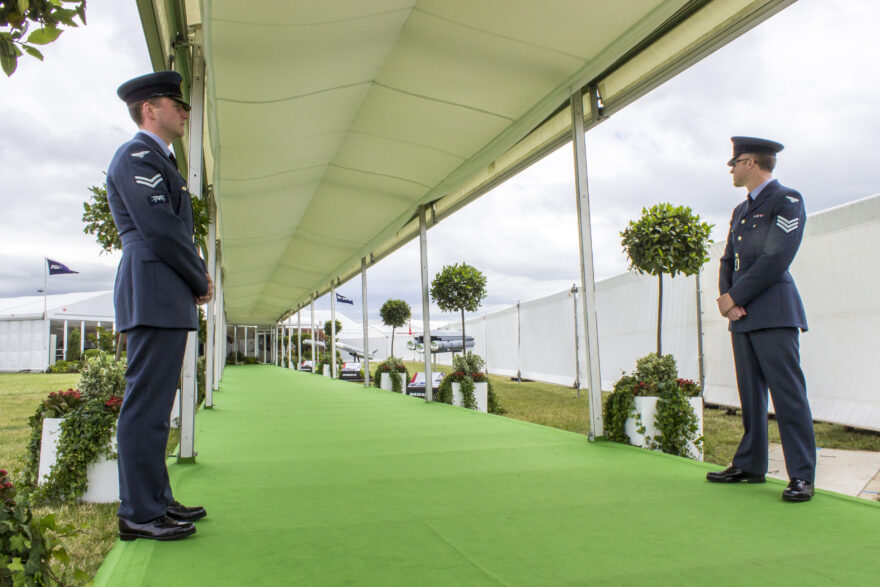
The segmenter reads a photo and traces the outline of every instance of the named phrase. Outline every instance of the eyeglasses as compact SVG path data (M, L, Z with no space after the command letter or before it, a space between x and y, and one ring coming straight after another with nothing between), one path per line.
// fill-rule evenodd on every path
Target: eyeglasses
M752 160L751 158L748 157L744 158L736 159L728 164L731 168L735 167L739 162Z

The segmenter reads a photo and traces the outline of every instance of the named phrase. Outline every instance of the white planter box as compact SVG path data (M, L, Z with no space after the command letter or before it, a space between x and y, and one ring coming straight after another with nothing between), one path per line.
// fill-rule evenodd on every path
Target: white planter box
M474 382L474 394L478 411L487 412L488 408L488 382ZM461 387L459 382L452 382L453 406L464 407L463 395L461 391Z
M460 383L456 382L451 383L453 397L452 402L452 406L463 407L463 395L460 388Z
M87 470L88 484L86 492L81 496L80 500L89 503L111 503L119 500L118 466L116 460L111 460L101 457L98 461L89 465ZM51 468L57 461L57 445L61 432L61 423L63 419L57 418L43 418L40 459L38 473L38 479L42 482L48 479ZM114 433L112 440L112 445L114 452L116 449L116 437Z
M392 373L386 373L381 373L380 384L381 389L388 391L392 391L392 381L391 377ZM400 381L401 385L401 389L402 393L405 393L407 382L405 373L398 372L397 375Z
M488 382L475 382L474 387L474 393L477 406L477 410L487 413L488 411Z
M632 417L626 421L624 430L632 445L647 448L646 436L652 437L658 435L655 423L658 397L646 397L636 396L635 401L635 412L640 415L641 421L645 428L645 433L641 434L637 431L636 418ZM697 417L698 426L697 437L702 436L703 432L703 397L695 397L688 400L692 409ZM689 443L688 450L689 457L700 461L704 460L702 448L698 449L693 443Z
M322 365L323 371L323 376L328 377L332 376L331 375L331 365L327 364L323 364L325 365Z

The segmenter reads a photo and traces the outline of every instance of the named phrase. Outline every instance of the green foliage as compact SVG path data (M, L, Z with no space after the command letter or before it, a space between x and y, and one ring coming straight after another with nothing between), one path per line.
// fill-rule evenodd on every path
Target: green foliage
M603 422L606 440L615 442L629 444L629 439L624 430L626 422L633 414L635 409L635 389L637 381L635 377L623 375L615 384L612 393L607 397L603 406Z
M79 361L69 361L59 360L54 365L50 365L48 369L48 373L58 374L69 373L79 373Z
M81 334L79 328L73 328L68 335L67 349L65 357L67 361L79 361L81 352L80 349Z
M408 303L403 300L395 299L388 299L380 309L380 316L384 325L392 327L391 356L393 357L395 329L404 325L411 316L412 312Z
M611 441L629 444L629 439L624 430L626 421L635 415L635 396L658 396L655 426L659 432L659 436L646 438L649 447L670 454L688 457L688 445L691 441L699 448L702 443L702 437L697 437L698 419L687 399L700 395L701 388L695 381L677 378L677 363L671 355L658 356L652 353L637 360L637 366L631 375L624 374L615 384L612 392L606 399L603 406L603 418L606 438ZM644 434L645 427L638 416L635 423L640 434Z
M116 349L116 332L106 329L101 326L97 326L95 334L88 334L87 337L88 342L95 348L100 350L105 353L115 355Z
M0 3L0 65L8 77L17 69L17 59L25 52L37 59L43 61L43 54L33 45L46 45L56 40L63 31L59 26L78 27L74 19L78 17L82 24L86 24L85 9L87 0L66 0L63 4L60 0L7 0ZM64 3L77 5L73 8L64 8ZM36 24L37 28L28 33L32 24Z
M655 385L660 382L670 380L675 380L677 377L677 364L673 356L669 354L660 357L655 353L651 353L643 357L636 360L636 368L633 374L638 382L647 382Z
M693 213L690 207L682 206L675 207L668 203L655 204L651 209L642 208L642 218L636 221L630 221L628 227L620 233L624 249L630 260L630 270L657 276L658 282L657 354L661 356L663 274L668 274L674 278L677 274L691 275L698 274L703 264L709 260L708 249L712 225L701 221L700 216Z
M75 526L58 524L53 513L37 518L33 515L27 492L18 493L14 484L9 480L7 471L0 469L0 585L30 586L35 585L61 585L70 584L71 580L81 582L88 580L88 576L72 566L68 553L59 540L76 534Z
M97 356L88 359L81 373L79 398L67 393L48 397L30 420L32 429L30 462L24 478L34 487L38 481L39 441L37 434L41 435L43 418L64 416L57 448L57 460L51 469L48 480L38 487L34 495L42 501L73 501L87 490L87 467L100 457L115 458L111 443L125 388L125 361L116 361L110 356L99 352Z
M630 269L656 276L667 274L674 277L678 274L693 275L698 273L703 264L709 260L708 252L709 236L713 225L704 222L686 206L674 206L668 203L661 203L642 210L642 217L636 221L630 221L628 226L621 234L623 247L630 260Z
M482 300L486 295L486 279L483 273L471 266L464 263L459 264L444 266L440 273L435 276L430 291L432 297L440 309L447 312L458 311L466 311L473 312L478 309Z
M486 296L486 278L483 273L471 266L464 263L456 264L444 266L442 270L434 277L430 291L431 296L443 312L459 311L461 316L462 336L462 351L465 352L465 322L464 311L475 312L479 307L481 302Z
M331 354L330 349L318 352L317 363L314 370L314 373L323 374L323 365L331 365ZM342 364L343 363L341 354L338 350L336 353L336 372L337 378L340 377ZM332 367L331 372L332 374Z
M377 388L381 388L381 374L396 372L405 374L404 380L408 382L410 377L407 367L401 359L391 356L381 362L377 365L373 379L373 385ZM401 393L405 392L399 377L391 377L392 387L392 392Z
M331 336L332 332L332 322L329 320L324 323L323 330L327 339L329 340ZM336 328L335 328L337 336L338 336L342 329L342 324L340 320L336 320Z
M109 253L113 251L122 249L122 243L110 211L105 183L101 186L92 186L87 189L92 193L89 200L83 203L83 211L82 220L85 224L84 233L94 235L101 249L101 253ZM205 198L192 198L192 205L195 241L207 258L206 240L209 221L209 211Z
M25 483L31 487L36 487L38 479L38 473L42 433L42 418L62 418L82 403L82 395L78 390L70 389L65 391L53 392L43 401L34 414L28 421L31 428L31 433L28 451L28 461L24 476Z

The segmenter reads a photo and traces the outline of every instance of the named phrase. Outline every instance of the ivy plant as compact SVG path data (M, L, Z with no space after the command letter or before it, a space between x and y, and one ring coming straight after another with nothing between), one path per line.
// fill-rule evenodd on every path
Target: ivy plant
M661 330L662 324L663 275L667 274L674 278L677 274L692 275L697 274L704 263L709 260L708 247L711 243L709 236L713 225L701 221L699 215L694 214L690 207L661 203L642 210L642 216L637 220L630 221L626 229L620 233L623 247L630 261L629 269L639 273L658 276L658 288L657 355L662 355Z

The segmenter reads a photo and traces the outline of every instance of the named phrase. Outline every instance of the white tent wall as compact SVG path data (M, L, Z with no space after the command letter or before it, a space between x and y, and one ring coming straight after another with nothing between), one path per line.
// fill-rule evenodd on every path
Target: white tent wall
M810 331L801 335L801 353L814 419L880 431L880 401L872 384L875 339L880 329L880 301L875 293L880 285L880 274L865 265L880 247L880 194L809 216L799 254L791 269L807 310ZM475 336L475 352L484 356L492 374L525 378L571 386L576 378L573 335L574 315L570 293L566 291L466 321L467 334ZM597 304L603 389L608 390L621 373L633 370L636 359L656 350L657 277L627 273L597 282ZM704 398L710 404L740 407L727 322L716 311L718 264L724 249L724 242L714 244L701 274L701 294L705 387ZM680 376L697 380L699 376L697 342L696 277L664 278L662 351L676 356ZM586 350L578 311L580 382L586 388ZM439 361L448 365L449 354L442 354Z
M876 294L880 279L873 260L880 245L880 194L809 216L800 250L791 269L806 309L809 331L800 336L801 357L814 419L880 431L880 401L872 384L876 337L880 329L880 303ZM717 285L718 258L723 251L723 242L713 247L713 261L706 265L703 292L706 380L705 399L709 403L739 407L739 402L727 323L716 313L714 301L718 294Z
M0 321L0 372L25 371L43 371L49 359L43 357L44 320L26 320L6 320Z

